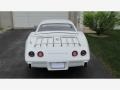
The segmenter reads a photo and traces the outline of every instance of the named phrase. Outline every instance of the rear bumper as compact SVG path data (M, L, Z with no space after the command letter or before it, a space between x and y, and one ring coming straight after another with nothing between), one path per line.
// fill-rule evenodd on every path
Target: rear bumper
M54 62L40 61L31 61L27 62L27 64L31 64L32 67L45 68L47 68L49 70L68 70L70 66L71 67L84 66L84 63L88 62L90 60L82 60L84 61L79 60L78 61L74 61L60 62ZM51 63L64 63L64 68L53 68L51 67Z

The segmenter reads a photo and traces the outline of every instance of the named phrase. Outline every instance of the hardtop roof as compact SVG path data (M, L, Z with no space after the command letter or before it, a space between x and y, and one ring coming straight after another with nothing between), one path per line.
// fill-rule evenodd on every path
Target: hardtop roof
M73 24L70 20L66 19L48 19L50 20L45 20L40 22L40 26L42 24L55 23L64 23Z

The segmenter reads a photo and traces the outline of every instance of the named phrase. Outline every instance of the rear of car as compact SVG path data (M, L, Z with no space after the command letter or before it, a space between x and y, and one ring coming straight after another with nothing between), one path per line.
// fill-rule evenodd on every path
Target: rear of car
M42 22L38 27L36 31L37 32L32 32L28 37L27 42L26 40L25 57L25 61L32 67L46 68L49 70L68 70L69 67L84 66L84 64L88 62L90 58L89 49L87 41L83 33L81 32L77 32L75 26L71 23L73 22L67 21L59 21L60 20L56 21Z

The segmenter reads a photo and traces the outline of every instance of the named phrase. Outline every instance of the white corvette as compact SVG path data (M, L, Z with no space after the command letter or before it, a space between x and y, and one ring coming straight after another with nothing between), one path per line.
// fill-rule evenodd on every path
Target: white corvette
M25 52L25 60L31 69L31 67L47 68L49 70L68 70L69 67L84 66L86 66L88 62L90 59L90 55L88 43L86 38L83 32L77 30L73 23L71 21L67 20L61 20L58 19L54 20L46 20L40 23L37 28L35 32L31 32L28 37L26 41Z

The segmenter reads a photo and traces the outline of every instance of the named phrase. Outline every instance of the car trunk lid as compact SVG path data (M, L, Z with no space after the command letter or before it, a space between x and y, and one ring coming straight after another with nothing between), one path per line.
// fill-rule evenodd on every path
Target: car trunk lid
M78 35L58 35L60 36L52 35L47 35L49 36L45 35L39 35L36 39L34 46L37 47L54 47L52 48L59 47L74 47L72 46L77 47L81 46L80 42L77 36Z

